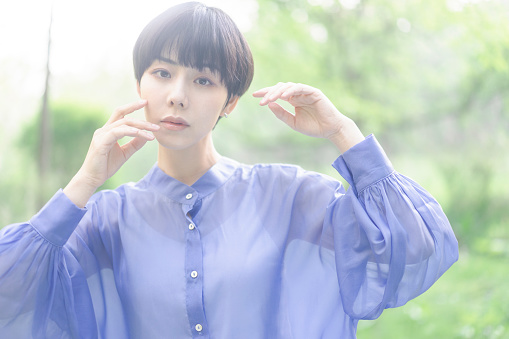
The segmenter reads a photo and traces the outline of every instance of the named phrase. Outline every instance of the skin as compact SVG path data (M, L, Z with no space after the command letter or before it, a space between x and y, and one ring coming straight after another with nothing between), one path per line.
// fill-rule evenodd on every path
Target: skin
M301 133L312 137L325 138L329 139L338 149L341 153L345 152L356 144L364 140L364 137L362 133L353 121L341 113L321 91L308 85L291 83L278 83L277 85L261 89L253 93L253 97L262 98L259 105L263 106L267 105L276 117L293 129ZM296 110L294 115L275 102L280 99L289 102Z
M158 160L159 167L166 173L184 183L191 185L219 160L220 156L215 149L212 140L212 130L220 115L230 114L236 106L239 98L235 97L226 104L228 91L221 81L220 76L207 69L200 71L190 68L180 66L173 62L155 61L144 74L138 86L138 92L143 99L147 99L149 103L145 108L146 120L161 126L154 134L159 143ZM184 128L178 131L166 128L164 123L165 117L171 120L175 118L183 119L182 124L176 128Z
M64 189L64 193L79 207L84 207L94 192L126 162L131 156L148 142L156 139L159 143L158 158L158 165L166 173L186 184L191 185L213 166L220 157L212 142L212 130L219 116L232 113L238 102L238 97L233 98L225 107L228 92L217 75L206 69L201 71L181 66L168 59L168 61L156 61L146 70L137 86L138 92L142 100L117 108L103 127L95 132L88 152L82 167ZM353 121L341 113L320 90L304 84L286 83L279 83L273 86L261 89L253 93L254 97L261 98L260 105L266 106L282 121L295 130L309 136L329 139L342 153L363 140L364 136ZM131 118L127 115L143 108L145 109L146 121ZM295 115L278 105L277 100L288 101L295 109ZM134 138L129 142L120 147L117 141L126 136ZM165 121L180 118L180 125Z

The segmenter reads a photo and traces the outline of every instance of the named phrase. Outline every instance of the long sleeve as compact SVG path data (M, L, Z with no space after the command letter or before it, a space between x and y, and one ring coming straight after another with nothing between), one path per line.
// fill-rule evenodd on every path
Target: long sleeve
M427 192L412 180L394 171L391 164L374 137L370 136L363 142L355 146L336 161L333 165L351 186L345 195L339 195L329 206L325 222L333 225L336 267L343 305L347 314L356 319L373 319L378 317L385 308L400 306L428 289L458 258L458 244L450 225L438 202Z
M79 338L80 324L88 322L78 318L86 314L79 314L79 309L92 309L85 304L91 304L88 298L80 299L83 293L77 293L81 286L73 282L80 280L80 271L74 270L77 266L72 262L73 258L63 246L85 213L85 209L80 209L73 205L60 190L38 214L28 222L5 227L0 234L0 338Z
M334 165L351 185L347 193L338 180L291 165L243 165L224 157L194 184L188 186L168 176L156 165L139 183L122 185L117 190L98 192L83 210L74 206L61 191L29 222L8 226L0 232L0 338L237 338L354 338L358 319L375 319L385 308L399 306L423 292L457 259L457 243L448 221L437 202L413 181L395 172L374 137L369 137L339 158Z

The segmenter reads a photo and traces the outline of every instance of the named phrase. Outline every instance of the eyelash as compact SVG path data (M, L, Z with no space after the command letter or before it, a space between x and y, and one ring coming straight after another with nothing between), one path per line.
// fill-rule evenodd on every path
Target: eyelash
M200 84L201 85L205 86L209 86L213 84L212 83L209 79L205 78L199 78L194 82L196 82ZM206 81L207 83L208 84L203 84L199 83L201 81Z
M171 78L171 73L165 70L156 70L152 73L155 74L159 77L164 79L168 79ZM209 86L213 85L212 81L209 80L209 79L202 77L199 78L195 80L195 82L203 86ZM200 82L205 81L206 83L204 84ZM163 75L164 73L164 77Z
M165 70L156 70L152 73L157 75L161 78L171 78L171 74L167 71ZM163 76L162 73L164 73L168 76Z

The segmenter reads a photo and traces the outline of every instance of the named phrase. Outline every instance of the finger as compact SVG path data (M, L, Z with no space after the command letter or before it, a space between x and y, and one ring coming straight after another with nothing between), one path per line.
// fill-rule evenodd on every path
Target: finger
M142 138L148 141L155 139L154 135L146 131L138 129L138 128L125 125L121 125L113 129L99 132L100 140L97 141L99 145L102 144L109 148L116 144L119 140L125 137L137 137Z
M119 140L124 137L135 137L142 138L148 141L150 140L154 140L155 136L151 133L147 131L139 129L135 127L127 126L122 126L117 130L113 130L113 136L114 134L118 141Z
M283 83L281 82L271 87L267 87L254 93L258 97L263 97L259 104L262 106L268 104L269 102L277 100L277 98L271 100L268 98L277 97L276 93L280 93L282 88L284 88L288 87L291 83Z
M310 86L302 84L294 84L296 85L288 88L287 88L285 92L281 94L282 99L288 99L293 96L306 95L310 95L315 93L319 94L319 90Z
M266 87L258 90L252 93L254 94L251 94L255 97L261 97L265 96L265 95L276 87L280 86L283 83L278 83L277 85Z
M146 144L148 140L138 137L136 137L132 139L132 140L125 144L121 146L121 148L124 154L126 160L130 158L133 154L139 150Z
M147 105L147 100L141 100L136 102L121 106L115 109L113 113L110 117L106 124L110 124L123 118L128 114L132 113L142 108Z
M265 87L267 88L263 88L258 90L252 93L254 94L251 94L255 97L261 97L265 96L265 94L269 91L271 87Z
M267 93L266 94L260 103L262 105L268 104L269 102L273 102L279 99L281 99L281 94L282 94L287 90L296 85L293 83L284 83L277 86L272 89Z
M160 126L156 124L151 123L144 120L129 118L131 117L124 117L124 118L103 127L107 130L112 129L120 126L125 125L148 131L156 131L160 129Z
M296 86L288 89L283 93L281 95L281 99L287 101L294 106L311 105L321 100L326 99L323 93L319 90L310 86L299 84Z
M295 117L292 113L288 111L278 104L273 102L268 104L269 109L273 112L276 117L283 122L293 129L295 129Z

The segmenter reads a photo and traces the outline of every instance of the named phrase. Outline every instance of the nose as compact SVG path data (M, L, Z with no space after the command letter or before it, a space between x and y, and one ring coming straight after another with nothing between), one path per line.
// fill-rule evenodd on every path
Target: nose
M167 100L168 105L172 107L176 107L182 109L187 108L188 104L188 100L186 92L185 85L181 79L176 79L172 84L169 89Z

